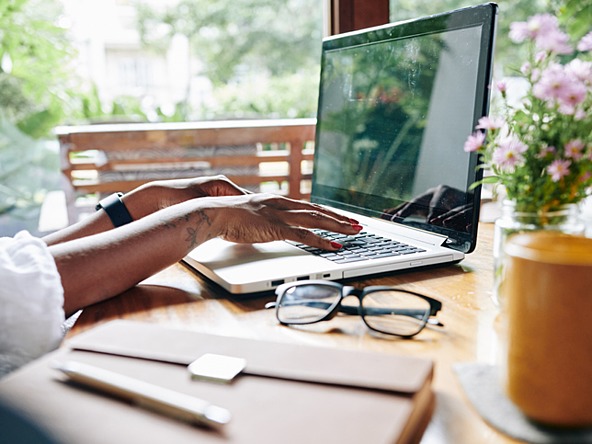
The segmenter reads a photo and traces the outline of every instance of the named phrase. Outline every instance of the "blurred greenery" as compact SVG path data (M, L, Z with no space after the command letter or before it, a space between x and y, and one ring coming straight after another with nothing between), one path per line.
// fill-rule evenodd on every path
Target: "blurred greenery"
M228 84L213 91L214 103L200 112L205 119L226 118L291 118L314 117L318 96L319 69L310 67L310 75L302 71L278 77L269 77L252 79L239 83Z
M591 31L592 23L592 0L566 0L562 1L555 1L556 4L554 9L556 10L561 23L566 27L569 34L576 40L578 40L586 34Z
M508 37L511 23L517 21L524 21L534 14L546 12L557 15L562 25L566 27L571 37L576 41L591 30L592 18L592 0L499 0L495 2L499 7L497 37L496 41L495 68L497 76L510 75L518 68L526 58L525 49L519 48L510 41ZM470 0L390 0L390 13L392 22L425 15L433 14L456 8L472 6L477 2Z
M36 217L47 190L54 190L59 188L59 159L55 142L53 144L45 140L34 139L24 133L0 114L0 217L2 221L0 236L12 234L25 227L33 233L37 228L36 219L30 224L28 220ZM23 224L21 228L18 223L11 231L9 220L1 216L6 213L10 213L11 219L19 221Z
M205 119L239 117L293 117L314 116L316 108L323 18L321 4L316 0L293 0L282 2L271 0L181 0L179 4L160 11L140 2L138 9L138 28L144 44L155 51L165 51L174 35L181 35L187 38L192 56L202 63L192 68L191 76L204 76L214 85L214 102L210 105L204 105L202 109L191 110L189 106L191 91L188 85L185 100L187 118Z
M69 73L67 66L73 55L64 29L56 25L61 10L58 2L49 0L1 0L0 8L0 106L5 117L25 133L37 138L47 135L53 127L64 119L64 84L68 82Z
M12 223L2 214L9 213L12 221L16 219L22 220L23 228L34 230L27 221L37 214L46 190L59 187L59 164L56 150L51 150L45 140L39 140L48 136L55 125L59 124L65 116L64 85L68 82L69 74L67 66L73 55L64 30L55 24L60 13L59 2L44 0L1 0L0 5L0 216L2 220L2 234L14 234L8 228Z
M137 0L138 22L138 29L147 48L163 54L174 36L183 34L190 44L192 62L190 76L205 78L213 85L212 99L199 109L190 109L191 83L187 86L185 98L176 105L173 113L165 113L157 103L151 119L178 121L192 119L306 117L316 114L320 53L323 28L322 8L317 0L184 0L163 9L153 9L141 0ZM60 0L0 0L0 139L0 213L28 200L34 203L39 200L35 193L10 184L28 165L42 166L58 175L57 154L49 150L42 156L37 140L51 138L55 125L111 121L146 121L148 117L138 97L118 97L111 103L102 103L98 89L78 78L74 68L77 55L62 22L62 8ZM555 12L575 39L589 32L592 21L592 0L498 0L500 8L498 36L496 47L496 70L499 75L510 73L519 66L524 58L507 39L510 22L527 18L537 12ZM390 0L392 21L431 14L474 4L472 0ZM31 190L48 185L29 181Z

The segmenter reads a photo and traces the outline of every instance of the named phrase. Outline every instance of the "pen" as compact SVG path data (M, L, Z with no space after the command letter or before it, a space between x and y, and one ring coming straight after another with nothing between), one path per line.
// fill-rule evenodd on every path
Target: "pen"
M130 401L139 406L186 422L218 428L228 423L231 418L230 412L224 408L213 405L207 401L117 373L84 363L72 361L56 364L55 368L67 375L69 379L75 382Z

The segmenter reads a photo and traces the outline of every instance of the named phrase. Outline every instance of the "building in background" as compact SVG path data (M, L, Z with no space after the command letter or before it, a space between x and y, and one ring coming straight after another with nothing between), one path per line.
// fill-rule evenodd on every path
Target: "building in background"
M81 78L96 87L102 103L109 104L120 97L133 97L141 100L142 108L150 119L152 111L157 104L165 110L174 110L174 104L183 100L189 81L193 82L192 89L195 93L192 98L205 100L209 87L207 79L191 79L189 64L198 62L192 59L186 39L182 35L175 36L167 50L162 53L143 47L136 23L137 17L136 8L133 1L121 0L62 0L64 7L64 25L70 29L73 43L78 52L77 70ZM149 0L152 6L169 6L176 0Z

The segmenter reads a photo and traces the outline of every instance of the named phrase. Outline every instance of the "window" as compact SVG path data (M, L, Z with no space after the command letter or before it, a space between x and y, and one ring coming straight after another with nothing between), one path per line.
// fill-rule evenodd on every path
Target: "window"
M97 0L85 2L84 9L74 0L63 0L71 22L73 39L79 43L80 61L86 68L80 70L89 74L88 81L96 86L102 100L115 101L122 95L135 97L139 103L151 103L154 109L169 111L171 120L196 120L242 118L313 117L316 109L321 40L323 36L323 2L316 0L291 0L283 2L272 0L143 0L137 3L114 0ZM167 119L166 113L161 112L153 115L160 119Z

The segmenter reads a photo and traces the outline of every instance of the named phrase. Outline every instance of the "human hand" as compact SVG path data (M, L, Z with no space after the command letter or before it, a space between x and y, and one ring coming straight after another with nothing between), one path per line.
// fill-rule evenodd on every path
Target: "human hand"
M318 205L269 194L243 194L231 196L209 196L191 199L168 207L110 231L87 230L80 236L80 230L57 238L49 246L59 271L64 292L64 309L70 314L81 308L118 294L166 267L180 260L201 243L215 237L241 243L254 243L278 240L291 240L327 250L338 250L341 246L310 232L309 228L319 228L345 234L357 234L362 228L357 221L330 211ZM224 183L205 181L207 193L224 193L227 189ZM198 184L192 190L200 190Z
M220 237L226 240L238 243L255 243L279 240L289 240L328 250L340 250L341 245L323 238L308 229L315 228L346 234L356 234L363 228L357 221L329 210L319 205L270 194L253 194L247 195L214 199L209 199L208 209L202 212L202 216L213 230L214 236Z
M444 185L439 186L429 189L409 202L394 208L390 209L384 211L383 218L395 221L401 221L410 216L418 216L425 217L426 222L430 224L452 228L466 230L470 230L471 212L471 205L466 203L466 193L460 190Z
M471 204L466 204L464 205L460 205L444 213L429 220L430 224L447 228L469 232L472 230L472 213L473 209Z
M234 196L248 194L250 192L235 184L223 175L154 181L141 186L125 195L124 201L135 220L159 210L191 199L205 197Z

